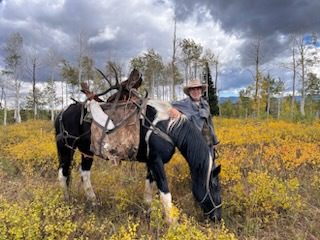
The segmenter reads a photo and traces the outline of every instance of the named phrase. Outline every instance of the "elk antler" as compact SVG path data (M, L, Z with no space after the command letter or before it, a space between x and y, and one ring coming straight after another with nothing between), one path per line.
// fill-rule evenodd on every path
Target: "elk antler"
M100 96L98 96L89 90L89 87L87 83L85 82L83 82L79 85L81 85L81 89L80 91L84 93L88 99L91 99L89 100L93 99L98 102L103 102L103 100L98 97Z
M116 82L113 86L110 80L106 77L102 71L96 68L96 69L104 78L108 83L111 86L108 89L101 93L95 95L100 96L101 96L106 94L112 90L116 89L117 90L121 91L121 84L119 84L119 82L118 78L117 73L114 67L111 65L112 69L115 71L116 81Z

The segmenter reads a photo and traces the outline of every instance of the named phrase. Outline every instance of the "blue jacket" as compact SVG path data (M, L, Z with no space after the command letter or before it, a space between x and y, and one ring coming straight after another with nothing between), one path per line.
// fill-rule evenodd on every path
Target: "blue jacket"
M212 140L213 145L215 145L219 143L219 142L216 136L212 122L212 117L210 113L210 108L208 103L205 99L201 98L200 103L199 105L192 101L190 97L188 97L184 99L179 101L175 101L171 103L174 108L175 108L187 116L188 119L202 132L205 122L209 128L210 134L210 136Z

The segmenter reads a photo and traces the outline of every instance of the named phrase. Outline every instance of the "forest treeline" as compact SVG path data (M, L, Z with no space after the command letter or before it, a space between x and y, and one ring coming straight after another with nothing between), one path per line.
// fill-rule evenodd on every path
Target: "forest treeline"
M316 72L319 65L319 53L318 40L316 34L296 36L291 36L291 44L287 46L287 50L291 52L291 57L281 64L272 64L273 68L286 71L290 74L290 83L276 76L272 76L265 66L263 39L257 38L249 45L246 57L248 68L243 70L251 73L251 84L240 91L237 102L227 101L219 101L220 85L225 84L220 79L221 69L227 69L228 66L223 66L219 56L213 49L205 48L199 43L192 39L177 39L174 33L174 37L171 60L166 60L154 49L147 49L139 55L130 59L128 67L123 63L107 57L101 71L112 81L117 76L124 81L128 76L124 69L138 69L143 75L143 84L140 90L147 89L150 98L168 101L183 97L182 88L190 79L198 78L209 85L205 95L209 100L212 114L225 117L290 119L294 120L319 118L320 98L320 79ZM49 49L45 54L37 49L24 46L24 37L18 32L13 32L4 45L4 60L5 65L0 74L1 100L0 98L1 120L2 125L14 121L18 123L22 120L31 118L38 119L50 117L52 121L56 113L70 103L70 98L79 99L83 98L79 90L81 82L87 82L93 92L99 92L107 88L108 84L96 70L97 64L91 55L88 41L84 34L79 34L79 42L75 44L74 58L70 59L53 49ZM25 82L31 82L32 86L27 96L22 96L21 91ZM13 95L14 103L12 109L8 108L9 94Z

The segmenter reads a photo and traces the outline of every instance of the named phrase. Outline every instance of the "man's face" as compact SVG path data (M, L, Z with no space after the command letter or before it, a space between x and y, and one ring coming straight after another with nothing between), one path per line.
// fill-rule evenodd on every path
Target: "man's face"
M194 88L190 88L189 90L189 94L193 101L200 101L202 94L202 88L200 87L196 87Z

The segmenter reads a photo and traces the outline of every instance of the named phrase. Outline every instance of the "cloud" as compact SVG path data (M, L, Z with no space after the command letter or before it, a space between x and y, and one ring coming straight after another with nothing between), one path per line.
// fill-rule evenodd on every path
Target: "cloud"
M250 74L246 69L252 68L252 45L257 38L261 38L261 59L265 70L288 79L290 75L282 74L280 67L271 64L288 58L288 51L289 35L310 32L320 33L320 20L317 15L320 8L320 0L227 0L132 0L128 1L108 0L97 0L93 1L83 0L30 0L26 1L18 0L0 0L0 66L4 67L3 59L4 55L3 48L9 35L14 32L18 32L23 36L26 49L38 49L44 58L50 49L54 49L58 55L75 64L79 50L79 38L81 33L88 41L88 53L95 61L97 67L104 66L107 60L113 59L126 66L131 58L135 57L150 48L161 54L165 61L169 61L172 54L173 22L175 14L177 18L177 37L181 39L186 38L192 38L206 48L210 48L215 54L219 56L221 89L225 90L241 88L249 84L251 80ZM43 71L43 77L38 81L45 81L50 71Z
M257 38L263 39L264 57L265 62L270 61L279 56L284 50L289 41L281 41L281 36L287 36L291 34L304 34L308 32L313 32L320 33L320 18L317 16L320 8L320 1L316 0L270 0L266 1L262 0L231 0L227 1L223 0L202 0L198 1L186 0L175 0L175 7L177 16L183 21L189 18L190 14L200 8L206 8L210 13L214 20L218 22L223 30L236 35L244 40L245 44L240 48L241 56L247 57L245 53L248 49L250 44ZM243 66L247 65L246 59L242 59Z
M97 36L92 36L94 37L89 38L88 42L90 43L88 44L93 44L101 42L103 42L115 39L118 32L119 32L120 28L118 27L114 28L116 29L111 29L111 28L107 26L102 30L104 31L99 32Z

